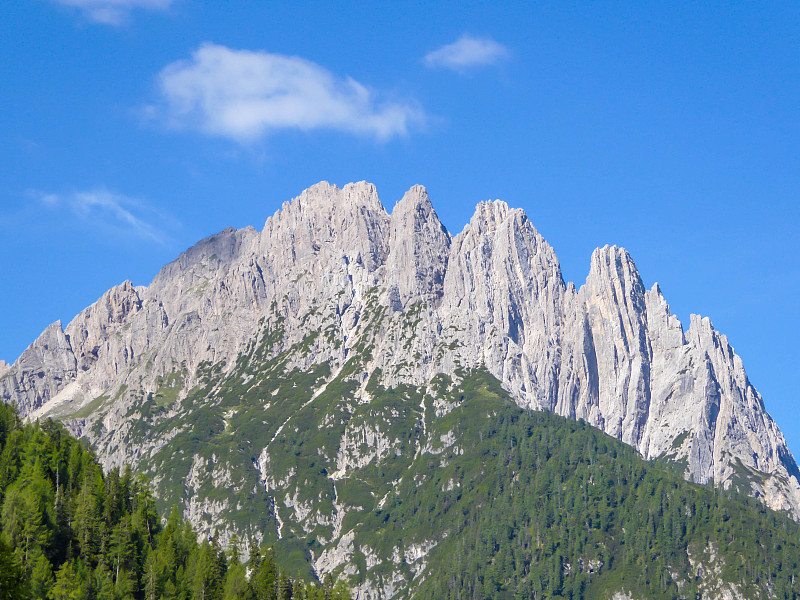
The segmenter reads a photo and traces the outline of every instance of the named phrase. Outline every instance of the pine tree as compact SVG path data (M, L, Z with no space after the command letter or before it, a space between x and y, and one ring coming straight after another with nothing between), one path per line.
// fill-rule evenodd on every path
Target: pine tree
M237 563L229 568L226 575L222 596L223 600L252 600L252 591L247 579L244 565Z
M30 579L30 591L32 598L43 600L48 597L48 594L53 585L55 580L50 562L43 553L38 552L32 564Z
M16 600L26 597L28 593L25 576L21 569L18 567L13 558L12 553L4 541L0 539L0 600Z
M272 548L266 548L262 553L258 566L251 575L251 580L258 600L276 600L277 596L277 582L278 574L273 552Z
M73 528L78 547L78 553L85 560L92 560L98 549L98 532L100 520L96 496L93 492L93 486L87 477L85 477L75 504Z
M95 582L95 587L97 591L97 600L115 600L115 588L112 574L105 564L100 564L94 572Z
M155 552L150 552L147 558L144 574L144 584L145 600L158 600L160 589L160 580L156 554Z
M81 597L82 586L83 582L79 574L76 562L73 559L65 563L58 571L55 578L55 582L50 593L51 600L79 600Z

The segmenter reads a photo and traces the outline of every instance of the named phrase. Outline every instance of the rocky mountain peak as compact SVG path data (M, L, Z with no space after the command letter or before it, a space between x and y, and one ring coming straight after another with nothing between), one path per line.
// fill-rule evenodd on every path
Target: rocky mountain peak
M411 188L395 206L392 212L389 239L389 252L386 264L386 274L389 285L393 308L397 310L415 301L436 301L443 295L444 278L447 267L451 237L439 219L431 203L425 188L418 185Z
M727 368L722 369L731 373L739 387L744 388L750 385L741 359L729 342L727 336L716 331L710 318L692 314L690 318L690 327L686 335L695 346L704 350L719 368L724 363Z
M645 352L646 340L643 334L647 325L647 312L645 306L645 290L637 268L629 253L623 248L608 245L593 251L590 270L583 291L589 311L589 317L596 334L615 340L617 349L627 355L633 352Z
M364 181L346 184L341 190L346 202L350 203L355 207L362 208L366 211L382 212L385 213L385 209L378 196L377 190L374 184Z
M651 344L656 347L664 349L674 349L683 346L686 342L683 327L677 316L673 315L658 283L655 283L651 289L645 292L646 313Z
M11 389L15 392L14 400L23 415L31 412L57 395L58 392L75 379L77 373L76 362L69 340L63 330L60 320L49 325L31 345L25 350L0 382L0 393L7 398Z
M506 202L499 200L490 200L481 202L476 205L475 211L467 227L464 232L468 229L474 235L482 235L491 233L508 220L509 215L524 216L524 212L520 209L511 209Z
M698 346L711 349L717 346L724 346L726 351L732 352L725 335L717 332L710 318L695 314L690 314L690 326L687 334Z
M196 244L162 269L148 288L126 282L109 290L63 329L53 323L11 367L0 371L0 396L28 415L58 417L96 446L105 465L170 464L174 470L158 481L173 502L186 500L186 514L207 531L224 523L225 514L246 503L232 492L223 505L215 494L238 476L224 465L243 458L249 489L270 494L274 502L263 510L295 521L295 531L325 523L326 554L314 557L320 574L332 570L348 507L335 486L358 470L402 454L421 455L450 437L403 445L454 409L458 401L446 391L477 370L499 383L519 405L581 419L636 448L644 457L676 460L694 481L747 486L770 506L800 514L800 475L784 440L730 344L707 320L694 317L686 334L657 284L647 291L633 259L625 249L608 245L593 252L586 282L579 289L564 283L557 255L523 212L500 201L481 202L466 227L453 238L441 223L424 186L411 187L388 215L371 184L362 182L339 187L323 181L305 191L266 220L263 231L227 229ZM311 497L299 499L306 487L275 448L303 434L312 412L325 420L325 447L314 448L315 474L326 481ZM195 456L171 454L170 437L190 432L199 418L212 443L229 438L248 445L247 453L224 455L215 448L193 445ZM383 408L370 402L377 389L418 399ZM329 514L314 513L320 498L329 498ZM336 430L338 418L354 419Z
M412 213L418 213L423 220L427 219L428 215L435 212L427 191L425 187L421 185L414 185L403 195L402 199L397 202L394 207L391 214L392 218L406 218L405 215Z
M366 213L386 213L385 209L379 199L374 185L364 181L347 184L341 188L326 181L322 181L308 188L292 201L284 203L280 212L298 212L306 218L313 219L314 215L323 215L329 218L334 214L345 215L359 212Z
M250 226L239 231L231 226L219 232L203 239L179 255L177 259L166 265L157 274L149 287L151 291L159 295L168 294L177 288L183 291L197 285L198 279L207 278L212 273L226 269L236 258L240 254L242 246L255 236L256 230ZM178 286L174 286L177 281L182 283Z
M386 242L389 224L389 216L378 198L374 185L364 182L349 184L341 188L326 182L322 182L304 191L301 195L290 202L284 204L282 210L268 219L262 232L261 252L267 252L277 243L284 245L283 252L284 260L293 263L300 259L308 260L320 254L346 256L348 261L363 265L371 273L385 261L387 250Z
M72 352L77 362L77 366L80 371L87 371L100 357L100 349L107 344L113 333L117 331L142 308L142 299L130 281L126 281L112 288L102 295L99 300L76 316L69 324L65 333L70 342Z
M603 288L607 288L610 293L619 300L626 298L633 302L637 302L644 297L644 287L638 270L632 258L625 248L607 245L593 251L590 264L590 270L586 284L598 292Z

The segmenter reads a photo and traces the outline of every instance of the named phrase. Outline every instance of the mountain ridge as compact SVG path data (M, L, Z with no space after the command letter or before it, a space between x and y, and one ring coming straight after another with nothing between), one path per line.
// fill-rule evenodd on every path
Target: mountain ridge
M624 248L605 246L593 251L585 284L565 283L556 254L523 212L500 201L480 202L468 224L453 237L441 223L423 186L415 186L387 213L373 185L363 182L339 188L323 181L285 204L259 230L228 228L197 243L161 269L148 287L125 282L110 289L65 326L54 322L0 377L0 396L31 419L54 417L94 445L105 469L129 463L152 477L162 503L181 503L185 515L202 531L284 541L314 534L320 546L308 550L317 575L348 568L361 535L353 524L369 502L352 503L341 496L369 471L376 502L386 498L386 482L403 480L403 471L395 467L458 448L458 440L440 426L464 398L448 396L473 372L486 370L520 407L580 419L635 448L645 458L671 461L687 479L741 489L776 509L800 516L800 474L782 435L725 336L716 331L708 318L693 316L686 332L657 285L646 290L633 260ZM416 577L434 543L420 538L408 556ZM362 597L389 597L395 583L364 586ZM395 562L395 549L369 559L376 570ZM310 431L319 432L311 455L301 448ZM393 475L385 482L370 472L378 467Z
M695 481L728 480L732 471L721 467L722 436L714 436L720 411L736 425L743 419L736 455L749 467L770 473L783 465L787 474L796 470L786 444L746 375L743 365L724 335L717 334L709 319L693 315L687 332L671 312L657 285L646 291L632 258L622 247L606 246L593 251L587 281L579 288L564 282L556 254L535 229L523 211L500 201L480 202L468 224L453 238L438 218L424 186L413 186L389 214L380 202L374 185L362 182L341 188L321 181L268 218L263 230L229 228L199 242L163 268L145 289L126 282L111 289L64 328L54 323L4 372L3 399L17 403L24 414L44 415L41 406L91 369L110 376L87 395L96 397L126 369L137 364L140 348L166 330L191 328L198 312L191 291L213 282L219 285L205 300L204 312L265 311L267 299L281 296L280 273L301 263L311 266L297 277L315 280L326 267L341 285L365 288L367 280L382 287L382 304L395 313L417 302L430 303L434 314L428 325L464 327L481 340L488 326L496 329L500 344L485 343L480 357L466 353L473 367L483 359L523 406L548 410L587 421L654 458L667 448L657 417L676 416L664 403L688 383L675 380L676 374L700 366L694 380L704 379L703 412L693 423L676 425L695 432L692 446L684 452ZM144 310L147 331L133 331L129 342L98 355L107 335ZM209 361L235 355L245 342L244 322L237 334L211 336ZM440 371L452 372L455 365L438 362L422 353L428 368L409 375L416 384ZM799 486L787 502L771 501L774 507L800 511ZM298 280L298 294L324 298L326 290L308 289ZM358 313L340 304L343 327ZM24 383L25 373L41 373L46 362L41 387L30 379ZM259 257L272 262L272 280L265 276ZM718 407L719 386L734 402ZM697 354L687 361L676 355L681 348ZM178 363L190 353L185 348L172 358ZM302 299L292 298L286 311L302 305ZM744 407L746 412L733 416L724 410ZM23 381L13 388L6 382L19 376ZM226 278L239 289L228 288Z
M414 185L388 214L372 185L364 182L338 187L322 181L269 216L262 230L229 228L198 242L160 270L149 286L134 286L129 280L109 290L66 325L55 322L0 376L0 397L32 420L53 417L93 444L105 469L128 464L151 479L162 511L177 503L196 529L227 544L234 537L281 545L297 569L349 578L359 599L389 599L428 579L440 542L435 523L388 542L377 543L369 524L389 505L396 518L403 518L401 489L409 501L476 485L461 443L477 433L469 428L497 417L500 399L588 423L630 446L648 460L673 465L685 478L743 491L797 519L800 512L800 474L782 435L725 336L715 330L709 319L693 316L686 332L657 285L647 290L627 250L609 245L594 250L584 285L564 282L557 255L523 212L500 201L481 202L462 231L453 237L440 221L424 187ZM687 547L680 564L695 564L698 550ZM475 425L454 419L470 405Z

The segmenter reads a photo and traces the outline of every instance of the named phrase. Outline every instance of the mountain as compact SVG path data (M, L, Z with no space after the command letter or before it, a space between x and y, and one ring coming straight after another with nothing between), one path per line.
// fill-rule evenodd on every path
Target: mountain
M689 481L748 492L768 506L800 519L800 474L781 433L748 380L741 359L708 319L694 316L685 332L657 286L645 290L633 260L624 249L609 246L594 251L586 283L579 288L564 282L556 255L523 213L499 201L479 203L469 224L454 238L441 224L423 186L412 187L388 214L372 185L362 182L340 188L323 182L305 191L268 219L262 231L227 229L196 244L163 269L146 288L123 282L75 317L66 328L55 322L10 366L0 366L0 396L30 419L53 417L94 445L105 468L129 464L152 477L162 508L179 503L186 517L203 530L276 541L301 564L309 558L315 573L342 572L359 583L359 597L394 597L412 580L425 579L442 540L421 528L411 538L388 537L395 545L370 543L369 517L393 503L408 485L425 486L454 465L460 465L449 479L441 479L440 493L450 492L478 475L463 460L483 441L464 443L507 404L581 420L635 449L645 459L669 465ZM497 410L472 406L487 388ZM445 536L459 528L435 528Z

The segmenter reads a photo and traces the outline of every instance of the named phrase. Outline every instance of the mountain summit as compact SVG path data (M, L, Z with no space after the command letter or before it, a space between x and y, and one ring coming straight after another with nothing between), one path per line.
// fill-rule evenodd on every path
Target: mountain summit
M481 202L464 230L453 238L441 223L423 186L413 186L388 214L373 185L360 181L340 188L323 181L282 206L259 231L227 229L196 244L162 269L147 288L126 282L111 289L63 328L59 321L49 326L10 368L0 365L0 396L30 418L54 417L93 444L106 468L128 463L155 476L161 499L182 504L186 513L200 528L242 530L259 538L271 526L279 539L293 530L329 527L313 563L318 573L331 572L348 552L346 517L353 507L338 497L337 484L365 467L385 464L392 457L433 453L459 444L449 433L431 441L430 428L459 404L448 393L477 370L490 374L520 407L581 419L638 450L644 458L672 461L688 480L744 489L771 507L800 517L800 473L783 437L726 337L715 330L709 319L693 316L686 332L657 287L645 289L633 260L625 249L608 245L593 252L587 281L580 288L564 282L556 254L523 212L501 201ZM291 431L301 436L312 421L306 413L327 402L312 422L327 436L317 449L316 476L333 490L323 509L318 504L324 494L304 499L297 469L276 452ZM385 412L370 409L378 389L400 394L406 403ZM266 492L266 516L244 518L246 498ZM413 551L424 557L425 544Z

